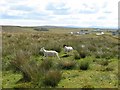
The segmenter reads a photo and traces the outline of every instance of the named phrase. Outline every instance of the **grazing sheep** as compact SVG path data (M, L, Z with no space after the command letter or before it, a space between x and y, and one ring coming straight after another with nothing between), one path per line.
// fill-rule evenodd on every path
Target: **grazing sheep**
M70 34L73 34L73 32L70 32Z
M86 47L84 46L86 45L81 45L82 48Z
M103 35L105 33L103 32L99 33L96 33L96 35Z
M55 56L57 56L59 58L57 59L61 59L59 57L58 55L58 52L50 50L50 51L44 49L44 47L39 50L44 53L44 57Z
M64 49L65 52L69 52L73 50L74 49L70 46L63 45Z

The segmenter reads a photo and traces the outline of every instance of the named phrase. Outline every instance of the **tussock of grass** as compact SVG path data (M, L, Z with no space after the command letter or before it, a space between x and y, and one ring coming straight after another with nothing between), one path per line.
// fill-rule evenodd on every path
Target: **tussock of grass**
M90 62L87 60L83 60L80 62L80 66L79 66L81 70L88 70L89 68Z
M24 80L27 81L36 80L39 75L38 73L38 69L36 63L32 61L31 63L30 59L30 55L28 53L21 51L17 53L16 54L15 60L11 61L11 64L15 66L16 68L22 72Z
M39 87L42 87L44 83L45 85L46 86L52 86L52 87L57 85L61 78L61 74L62 75L59 71L50 70L50 68L51 68L53 64L51 59L45 59L40 65L39 67L36 62L30 59L30 55L27 53L23 51L21 51L16 54L16 59L11 62L12 66L13 65L20 70L23 76L22 82L31 82L35 83L39 85ZM27 84L23 87L26 87L26 85L30 86L28 85L30 84Z
M63 61L63 60L59 62L58 67L62 69L71 69L75 68L76 64L76 62L71 60L67 60Z
M80 56L78 52L76 51L72 52L74 53L74 58L76 59L80 59Z
M45 74L45 78L43 82L44 82L45 85L54 87L57 86L57 85L61 79L62 77L62 73L59 71L55 70L51 70L49 71Z
M106 59L101 59L97 62L101 65L106 66L109 64L109 61Z
M42 60L44 61L40 64L39 69L43 71L41 72L44 72L50 70L50 69L53 65L52 59L44 59L46 60Z

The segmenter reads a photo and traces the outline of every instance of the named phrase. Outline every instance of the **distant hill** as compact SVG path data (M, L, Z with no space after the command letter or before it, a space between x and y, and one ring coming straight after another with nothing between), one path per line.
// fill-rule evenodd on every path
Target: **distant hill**
M93 28L78 28L71 26L2 26L2 31L5 32L38 32L34 29L39 28L45 28L49 30L51 32L61 32L65 33L63 32L67 33L72 31L72 32L76 31L75 32L77 31L84 30L95 30L108 31L114 31L118 29L109 29L105 28L107 29Z
M30 32L35 31L33 27L27 27L15 26L2 26L2 32L17 32L15 33L20 32Z

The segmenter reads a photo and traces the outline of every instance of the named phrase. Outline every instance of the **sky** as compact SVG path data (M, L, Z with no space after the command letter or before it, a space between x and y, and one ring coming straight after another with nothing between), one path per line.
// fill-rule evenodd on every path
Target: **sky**
M58 26L62 26L79 27L92 27L111 28L118 28L118 4L119 0L0 0L0 25L9 25L28 26L41 26L45 25Z

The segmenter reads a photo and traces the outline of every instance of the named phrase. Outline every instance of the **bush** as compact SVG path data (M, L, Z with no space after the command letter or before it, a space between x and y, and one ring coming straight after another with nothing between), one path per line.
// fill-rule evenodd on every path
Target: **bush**
M96 58L101 58L101 55L97 52L95 53L94 54Z
M18 51L20 52L16 53L16 57L15 58L11 63L13 65L17 68L18 68L18 70L22 72L23 76L24 77L20 80L23 82L31 82L33 83L32 86L36 86L40 87L45 85L43 84L50 86L56 86L61 79L61 77L62 73L59 71L54 70L56 71L50 70L50 68L51 68L53 64L51 59L46 59L41 63L39 67L38 67L37 63L33 60L30 59L30 54L27 54L29 53L22 51Z
M61 49L60 45L53 45L55 46L51 49L56 51L58 52L61 52Z
M30 54L27 54L29 53L22 51L18 51L20 52L17 52L14 60L10 62L12 63L11 64L15 66L15 68L19 68L17 69L21 71L23 75L23 79L26 81L32 81L33 79L33 81L38 79L39 75L38 70L38 68L35 62L34 61L30 61Z
M68 54L64 54L64 55L61 56L63 57L69 57L69 55Z
M87 55L87 51L86 50L82 51L78 50L80 51L78 51L80 58L85 58Z
M51 67L52 67L53 63L51 59L45 59L41 64L39 67L39 68L41 71L42 72L48 71Z
M37 56L42 55L44 54L41 52L40 53L40 49L39 44L35 43L34 44L28 47L28 49L32 54L33 55Z
M46 28L38 27L33 30L40 31L50 31Z
M58 67L59 67L63 69L70 69L74 68L76 64L75 61L67 60L65 61L60 61Z
M90 51L95 52L97 51L95 50L97 50L95 46L89 45L88 48Z
M74 51L74 58L76 59L80 59L80 56L78 52L76 51Z
M105 70L108 71L113 71L114 70L113 67L106 67Z
M81 70L85 70L89 69L89 62L87 60L83 60L82 62L81 60L80 67Z
M62 77L62 73L59 71L55 70L51 70L49 71L45 74L45 78L44 81L43 81L45 86L50 86L54 87L57 86L57 85L61 79Z
M50 40L49 42L46 42L50 44L47 44L45 48L49 50L54 50L58 52L61 52L61 47L60 43L59 43L54 40Z
M104 66L107 66L109 63L109 61L105 59L101 60L98 62L98 63Z

